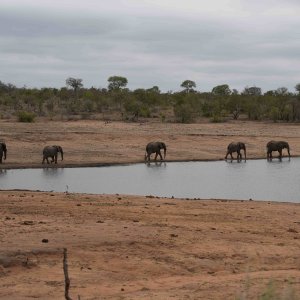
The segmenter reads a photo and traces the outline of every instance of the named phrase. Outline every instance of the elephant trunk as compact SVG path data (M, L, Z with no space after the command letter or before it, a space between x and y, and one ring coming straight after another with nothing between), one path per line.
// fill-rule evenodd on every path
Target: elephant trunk
M244 152L245 160L246 162L246 148L244 148Z
M290 149L288 145L287 149L289 157L290 159Z
M61 152L61 160L63 160L63 150L59 151Z
M166 156L166 146L164 149L164 160Z

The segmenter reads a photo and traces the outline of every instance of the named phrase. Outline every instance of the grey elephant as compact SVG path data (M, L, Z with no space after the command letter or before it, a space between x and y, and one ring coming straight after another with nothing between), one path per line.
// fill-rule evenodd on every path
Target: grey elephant
M7 148L5 143L4 142L0 142L0 163L4 162L3 161L2 159L4 158L4 160L6 160L7 152Z
M166 152L167 148L165 144L166 143L160 142L151 142L147 144L145 154L145 160L146 160L150 161L150 157L152 153L155 153L155 160L156 160L158 155L159 155L161 160L165 159L166 156ZM164 158L162 157L160 149L163 149L164 151Z
M269 141L266 146L267 150L267 158L268 160L272 160L272 152L274 151L278 151L279 155L278 159L279 157L280 161L282 157L282 151L283 149L287 149L288 155L290 159L290 149L289 144L285 141L275 141L271 140L273 141Z
M44 147L43 152L43 159L42 163L44 164L45 160L47 161L47 164L49 164L49 162L48 158L50 157L52 158L51 163L53 163L57 164L57 158L59 151L61 154L61 160L63 160L63 151L62 147L57 145L52 145L54 146L48 146Z
M241 142L232 142L228 145L227 150L227 152L225 157L225 161L230 153L231 159L232 160L233 158L232 153L237 152L237 160L241 160L242 158L241 150L245 151L244 152L244 159L246 162L246 148L245 143Z

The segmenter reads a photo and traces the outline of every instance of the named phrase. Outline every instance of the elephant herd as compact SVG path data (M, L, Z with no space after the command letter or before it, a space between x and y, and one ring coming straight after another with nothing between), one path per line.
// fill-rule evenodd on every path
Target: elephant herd
M282 156L282 151L283 149L287 149L288 155L290 159L290 149L289 144L285 141L273 141L273 140L268 142L266 146L267 150L267 158L268 160L272 160L272 152L274 151L278 151L279 155L279 159L281 160ZM150 157L152 153L155 153L155 161L157 158L158 155L162 161L163 159L160 150L163 149L164 151L164 158L165 160L166 152L166 147L165 143L161 142L152 142L146 145L145 160L146 160L150 161ZM233 142L228 145L225 159L226 161L229 154L231 156L231 160L233 160L232 152L233 153L237 152L237 159L238 161L242 160L242 155L241 150L243 150L244 154L244 159L246 162L246 148L245 143L241 142Z
M53 145L55 146L48 146L44 147L42 154L43 154L43 158L42 162L44 165L45 160L46 160L48 164L51 162L52 163L54 162L56 165L57 161L58 153L61 153L61 158L63 161L63 150L61 146ZM7 147L5 143L6 142L0 142L0 163L2 163L2 159L6 160L7 152ZM49 163L49 157L52 160Z
M144 159L149 162L151 154L155 153L155 157L154 159L155 161L159 155L160 160L165 160L167 148L165 143L161 142L152 142L147 144ZM58 153L61 153L61 160L63 160L63 151L62 147L57 145L44 147L42 154L43 154L43 158L42 163L44 164L46 160L48 164L53 163L57 164ZM267 159L272 161L272 152L277 151L279 154L280 161L282 157L282 150L287 148L288 155L290 159L290 149L289 144L285 141L269 141L266 146L267 150ZM232 161L233 157L232 154L236 152L238 161L242 160L242 156L241 149L244 153L244 159L246 162L246 148L245 143L241 142L233 142L228 145L225 159L226 161L229 154ZM0 163L2 163L2 159L6 160L7 152L7 147L4 142L0 142ZM161 152L162 148L164 151L164 156L163 158ZM52 160L49 163L49 158Z
M287 149L288 155L290 159L290 149L289 144L285 141L275 141L273 140L268 142L266 146L267 150L267 158L268 160L272 160L273 156L272 157L272 152L276 151L280 154L278 158L281 160L282 156L282 151L283 149ZM226 161L229 154L231 157L231 161L233 158L232 153L237 152L237 160L241 160L242 158L241 150L245 151L244 152L244 159L246 162L246 148L245 143L241 142L233 142L228 145L226 155L225 158Z

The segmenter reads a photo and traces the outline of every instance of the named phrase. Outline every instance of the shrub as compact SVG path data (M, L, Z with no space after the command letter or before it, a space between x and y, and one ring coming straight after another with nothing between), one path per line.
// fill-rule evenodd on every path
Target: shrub
M35 120L36 115L34 113L25 111L21 111L17 113L18 120L19 122L23 122L30 123L34 122Z
M190 104L188 103L179 103L174 106L174 113L176 118L178 122L185 123L191 123L193 120L193 110Z

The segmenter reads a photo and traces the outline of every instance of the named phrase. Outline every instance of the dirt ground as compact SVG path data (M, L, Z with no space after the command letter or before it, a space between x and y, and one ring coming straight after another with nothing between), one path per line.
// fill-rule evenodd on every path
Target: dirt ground
M71 282L70 295L73 299L105 299L256 299L261 295L280 295L279 299L300 299L300 205L290 203L243 201L175 199L120 195L99 195L18 191L0 191L0 299L64 299L63 247L68 249L68 269ZM0 168L43 167L41 152L45 145L60 144L65 153L63 162L59 161L57 166L78 166L117 163L142 162L146 143L153 140L162 140L168 145L167 160L192 160L223 159L229 142L239 140L246 142L248 158L265 158L265 144L272 139L283 139L289 141L292 156L300 155L300 124L281 124L237 121L218 124L206 123L194 124L127 123L94 121L17 123L8 121L0 121L0 139L5 139L8 149L7 159Z

